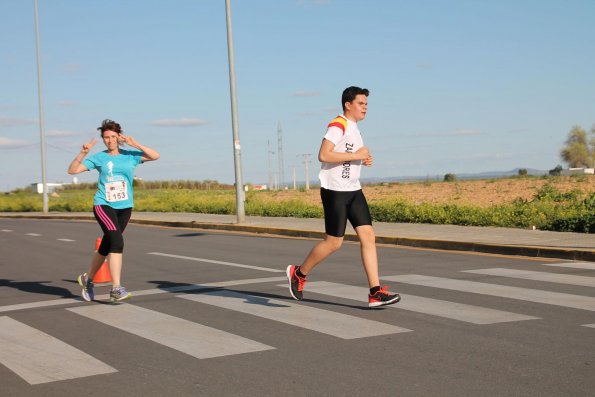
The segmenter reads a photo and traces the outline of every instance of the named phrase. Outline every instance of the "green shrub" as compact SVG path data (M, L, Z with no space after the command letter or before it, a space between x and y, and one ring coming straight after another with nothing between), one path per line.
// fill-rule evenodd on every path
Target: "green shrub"
M518 199L511 203L484 208L457 204L433 204L427 203L417 204L397 199L383 199L370 201L370 210L373 220L377 222L390 222L421 223L528 228L535 225L540 230L567 231L589 233L595 233L595 193L585 195L580 189L562 193L550 184L545 184L530 200ZM230 189L212 190L204 190L191 188L167 189L160 188L153 189L138 188L134 194L136 211L179 212L222 214L236 214L235 190ZM245 210L247 215L257 216L322 218L323 212L321 204L309 204L299 191L289 199L279 200L279 192L246 192ZM49 196L49 211L91 212L96 187L92 184L87 190L75 189L63 189L57 197ZM0 195L0 212L40 212L43 204L41 195L24 190L20 190L8 194Z

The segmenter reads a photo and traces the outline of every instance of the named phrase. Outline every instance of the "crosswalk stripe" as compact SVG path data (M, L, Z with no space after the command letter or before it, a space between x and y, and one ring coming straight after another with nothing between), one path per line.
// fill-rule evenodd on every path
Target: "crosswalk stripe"
M488 269L466 270L461 272L495 276L515 278L538 281L542 281L563 284L591 287L595 287L595 277L590 277L574 275L548 273L544 272L532 271L515 269L497 268Z
M558 267L569 268L584 269L591 270L595 270L595 263L591 262L566 262L564 263L545 263L542 265L547 266Z
M200 359L225 356L274 349L273 347L233 334L183 319L130 304L122 304L118 305L91 305L66 309L78 314L171 348Z
M33 236L38 237L36 236L41 236L41 234L35 233L26 233L27 236Z
M263 271L279 273L284 273L286 270L269 268L235 263L201 258L170 254L158 252L149 252L147 254L187 260L209 263L242 268L247 268L247 269Z
M515 287L471 281L411 274L409 275L403 275L382 277L383 279L400 283L412 284L445 289L494 296L499 297L546 304L592 311L595 311L595 298L591 297L533 289Z
M199 284L178 285L170 287L166 287L131 291L135 297L147 295L163 294L166 293L188 291L233 286L251 284L255 283L274 282L286 280L286 276L274 277L234 280L210 283L198 285ZM62 298L52 300L0 306L0 313L14 311L46 307L65 305L83 302L81 298ZM109 294L94 295L96 300L105 300L109 299Z
M198 294L178 296L181 298L245 313L295 326L345 339L351 339L412 331L411 330L388 324L335 312L309 307L288 301L278 300L226 290Z
M76 240L65 238L59 238L56 240L60 241L65 242L75 242Z
M393 305L385 306L388 308L401 309L476 324L488 324L536 319L540 318L531 316L504 311L447 301L428 298L405 294L401 294L402 300L398 303ZM321 281L319 282L311 282L307 284L307 293L311 292L346 299L358 299L354 297L366 296L368 289L366 288Z
M587 327L595 328L595 324L586 324L582 326Z
M49 335L7 316L0 316L0 362L31 385L76 378L117 372L117 370L85 353Z

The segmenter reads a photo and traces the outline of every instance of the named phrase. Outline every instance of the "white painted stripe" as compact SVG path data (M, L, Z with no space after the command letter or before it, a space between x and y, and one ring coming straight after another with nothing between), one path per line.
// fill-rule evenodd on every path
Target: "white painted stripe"
M567 262L563 263L557 263L553 264L549 263L545 263L542 265L546 266L550 266L568 268L584 269L591 270L595 270L595 263L593 262Z
M406 332L411 330L375 321L339 313L306 306L287 301L270 299L268 298L225 290L189 295L182 295L178 297L252 315L345 339L350 339Z
M201 258L191 257L171 254L156 252L149 252L148 254L168 257L187 260L209 263L217 264L242 268L271 272L285 273L285 270L268 268L249 265L235 263Z
M0 316L0 362L30 384L37 384L109 373L117 372L117 370L87 354L51 336L7 316Z
M210 283L199 285L194 284L163 288L150 289L137 291L132 291L134 296L150 295L174 292L188 291L206 289L216 287L224 287L269 282L276 282L286 280L286 277L281 277L259 278L226 281ZM5 312L56 306L65 305L84 302L79 298L64 298L52 300L0 306L0 313ZM109 294L95 295L95 300L105 300L109 299Z
M536 319L540 318L511 312L503 311L482 307L441 300L422 297L406 294L400 294L402 298L400 302L396 304L385 306L388 308L406 310L476 324L488 324ZM311 282L307 284L307 293L311 292L346 299L358 299L355 297L365 297L370 291L366 288L346 285L322 281L320 282Z
M41 236L41 234L33 233L26 233L26 235L31 236Z
M542 281L554 283L591 287L595 287L595 277L591 277L572 275L541 272L515 269L499 268L491 268L487 269L467 270L461 272L504 277L515 278L538 281Z
M69 242L75 242L76 240L69 239L65 238L61 238L57 239L58 241Z
M595 328L595 324L586 324L582 326L587 327Z
M129 304L122 304L118 305L89 305L66 309L75 313L92 319L116 328L144 338L179 351L200 359L232 355L274 349L270 346L236 335L183 319L148 309Z
M28 303L14 304L12 305L0 306L0 313L5 312L22 310L56 306L65 305L82 302L82 299L68 298L60 298L62 299L57 299L45 301L32 302Z
M463 280L452 279L411 274L411 275L390 276L382 278L390 281L459 291L493 296L504 298L547 304L592 311L595 311L595 298L591 297L533 289L523 288Z
M5 232L13 232L13 230L7 229L3 229L0 231Z

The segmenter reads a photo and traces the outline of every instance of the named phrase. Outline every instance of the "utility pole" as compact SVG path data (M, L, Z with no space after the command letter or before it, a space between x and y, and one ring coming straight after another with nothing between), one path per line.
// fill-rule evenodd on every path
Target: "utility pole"
M271 141L267 140L267 149L268 169L268 189L271 190L273 189L273 177L271 167L271 155L275 153L275 152L270 150L270 142Z
M237 223L243 223L245 220L244 195L243 187L241 161L239 130L237 115L237 103L234 58L233 39L232 29L231 10L230 0L225 0L226 10L227 39L230 87L231 107L232 119L233 139L236 194Z
M302 163L304 164L305 170L305 179L306 185L305 190L309 190L309 174L308 165L311 161L309 159L311 155L311 154L307 153L309 154L302 154L297 156L302 156Z
M295 192L296 188L296 166L294 165L292 166L293 176L293 189Z
M282 130L280 120L278 123L277 130L278 148L277 152L278 156L278 167L279 183L279 187L282 191L285 187L284 168L283 142L282 135Z
M38 88L38 97L39 119L40 138L41 156L42 186L43 184L43 213L48 214L49 209L46 170L45 136L44 131L44 118L42 86L41 66L40 47L38 15L38 1L34 0L34 7L35 31L36 37L36 50L37 66Z

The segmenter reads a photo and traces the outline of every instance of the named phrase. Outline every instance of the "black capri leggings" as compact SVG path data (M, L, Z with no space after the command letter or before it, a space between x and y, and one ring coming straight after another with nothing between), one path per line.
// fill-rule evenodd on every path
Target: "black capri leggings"
M107 205L95 205L93 211L95 217L103 231L104 235L98 251L99 255L106 256L110 253L122 253L124 248L123 233L130 219L133 208L115 209Z
M337 191L321 188L320 193L324 210L325 226L325 231L327 235L338 237L344 237L347 221L348 219L354 228L364 225L372 225L371 217L366 199L361 189L356 191Z

